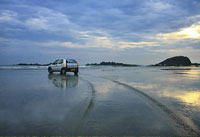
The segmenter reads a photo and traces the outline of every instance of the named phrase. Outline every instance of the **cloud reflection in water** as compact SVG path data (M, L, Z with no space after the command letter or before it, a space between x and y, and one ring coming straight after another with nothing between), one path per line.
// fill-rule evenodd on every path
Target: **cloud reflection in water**
M48 77L50 81L51 79L52 83L57 87L66 89L64 88L67 88L73 87L77 86L78 82L78 77L73 75L65 75L53 74L49 74Z

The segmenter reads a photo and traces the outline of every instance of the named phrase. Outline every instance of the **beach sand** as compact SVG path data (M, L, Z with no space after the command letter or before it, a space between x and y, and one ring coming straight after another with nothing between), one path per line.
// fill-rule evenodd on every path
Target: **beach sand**
M179 102L174 98L169 96L175 96L175 93L169 93L164 88L160 88L153 82L158 81L172 86L167 88L171 91L173 84L168 81L168 83L161 80L162 75L167 76L169 81L172 72L157 69L157 72L152 68L142 70L136 67L134 71L128 67L107 67L106 69L101 67L95 67L91 68L81 68L79 76L74 76L71 72L63 76L57 73L49 75L46 70L0 70L0 135L30 135L37 135L41 136L54 135L95 135L99 136L106 135L106 136L117 135L155 136L166 135L166 136L183 135L197 135L198 125L198 119L196 123L189 118L194 117L199 113L198 109L189 116L184 116L184 111L179 111L180 107L176 107L170 104L170 99ZM159 74L155 77L155 73ZM198 76L197 81L200 80Z

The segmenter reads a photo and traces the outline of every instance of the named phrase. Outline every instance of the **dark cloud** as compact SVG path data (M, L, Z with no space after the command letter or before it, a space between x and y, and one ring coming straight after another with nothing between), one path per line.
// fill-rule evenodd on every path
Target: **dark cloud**
M122 61L130 62L138 60L131 59L132 57L141 56L139 61L145 63L146 58L151 57L158 56L163 53L152 53L152 50L170 49L171 48L176 49L188 47L199 49L198 40L196 43L189 39L183 41L174 41L173 44L162 41L156 37L161 33L164 34L176 32L185 27L189 27L200 22L200 0L183 0L179 1L173 0L93 0L47 0L43 1L39 0L30 1L24 0L9 0L11 1L1 0L0 3L0 42L1 58L0 63L2 64L9 61L13 62L16 56L20 56L16 62L23 58L27 60L31 59L31 52L35 53L34 59L36 60L40 57L47 61L50 53L52 54L51 59L61 56L61 50L76 54L82 62L91 62L91 60L103 60L105 56L106 56L113 60L121 60L117 56L123 55ZM131 49L120 49L120 44L118 43L123 42L138 42L136 45L129 45L126 47L135 47ZM148 44L141 46L139 42L156 42L159 43L155 48L148 45ZM8 56L9 52L13 52L12 56ZM44 53L39 54L38 51L43 51ZM82 46L86 48L79 48Z

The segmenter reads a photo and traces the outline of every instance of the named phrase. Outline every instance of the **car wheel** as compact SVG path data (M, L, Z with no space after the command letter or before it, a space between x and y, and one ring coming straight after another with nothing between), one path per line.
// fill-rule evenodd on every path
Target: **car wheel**
M74 72L74 75L78 76L78 72Z
M62 75L66 74L66 73L65 69L61 69L60 75L61 74Z
M48 70L49 74L53 74L53 72L51 68L48 68Z

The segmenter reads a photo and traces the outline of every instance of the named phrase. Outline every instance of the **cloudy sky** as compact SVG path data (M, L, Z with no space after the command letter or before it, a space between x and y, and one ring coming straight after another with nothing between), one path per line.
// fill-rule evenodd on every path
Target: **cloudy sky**
M200 62L200 0L31 0L0 0L0 64L13 64L21 62L32 63L48 63L58 58L73 58L77 60L81 63L87 63L105 61L113 61L137 64L155 64L169 57L180 55L188 56L192 62Z

